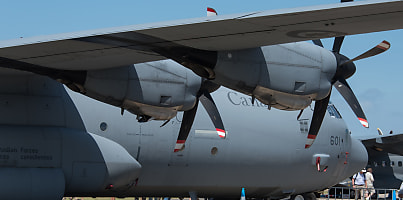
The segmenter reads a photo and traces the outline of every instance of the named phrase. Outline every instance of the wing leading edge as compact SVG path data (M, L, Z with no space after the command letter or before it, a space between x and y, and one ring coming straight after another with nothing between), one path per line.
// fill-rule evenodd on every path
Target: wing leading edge
M399 21L403 18L403 1L399 0L366 1L300 8L239 14L237 15L217 16L168 22L80 32L20 39L0 42L0 57L7 58L33 64L56 69L83 70L100 69L164 59L157 50L161 48L167 49L174 48L186 48L210 51L241 49L261 46L339 36L398 29L403 28L403 24Z
M378 136L374 138L363 139L362 142L365 146L366 148L370 148L376 151L383 151L389 153L391 153L403 156L403 145L402 147L403 141L403 134L395 134L391 135L388 135Z

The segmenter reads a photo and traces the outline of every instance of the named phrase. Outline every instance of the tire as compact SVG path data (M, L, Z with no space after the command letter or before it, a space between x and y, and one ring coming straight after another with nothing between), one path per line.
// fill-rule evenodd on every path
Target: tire
M295 195L291 196L290 200L306 200L303 195L299 194L297 195Z
M315 194L313 193L306 193L302 195L304 198L304 200L316 200L317 198Z

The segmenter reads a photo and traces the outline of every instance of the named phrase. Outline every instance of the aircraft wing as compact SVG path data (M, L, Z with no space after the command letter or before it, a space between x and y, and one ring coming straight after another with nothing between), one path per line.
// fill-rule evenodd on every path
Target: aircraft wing
M324 38L397 29L403 28L403 0L378 0L376 1L366 1L342 3L301 8L276 10L272 11L254 12L232 15L208 17L167 22L105 29L19 39L0 42L0 66L11 65L9 61L18 61L55 69L82 70L100 69L164 59L158 52L162 51L166 52L176 48L184 50L194 49L207 51L231 50Z
M392 134L394 135L379 136L374 138L361 140L363 141L362 142L365 146L368 150L368 148L373 149L377 151L383 151L389 153L391 153L403 156L403 134Z

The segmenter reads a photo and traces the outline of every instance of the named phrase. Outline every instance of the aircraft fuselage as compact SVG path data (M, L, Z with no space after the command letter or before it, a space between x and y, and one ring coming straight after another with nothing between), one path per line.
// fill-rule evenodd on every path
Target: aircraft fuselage
M334 185L364 167L367 161L367 155L364 147L360 142L351 138L349 131L344 122L331 105L326 115L318 137L310 148L304 149L312 113L311 107L307 107L301 117L297 120L298 111L283 111L272 109L257 101L253 103L251 97L222 87L212 94L215 100L227 132L227 136L224 140L218 136L212 123L204 109L200 108L183 151L173 152L181 123L181 113L162 127L163 121L152 121L144 123L138 123L135 116L129 112L122 113L120 108L105 104L69 90L53 80L48 78L28 73L7 71L2 78L1 94L2 110L0 132L0 173L3 178L1 196L15 196L14 190L19 187L22 200L26 195L40 197L83 196L188 196L189 192L195 192L201 197L238 197L242 186L249 197L269 197L276 198L318 190Z
M103 137L108 138L122 145L143 166L136 186L126 193L130 196L187 196L189 191L195 191L200 196L239 196L240 188L245 187L249 196L281 196L292 193L300 193L321 189L339 182L366 165L366 153L360 142L351 138L350 134L343 120L327 114L320 135L310 149L304 149L310 119L312 112L310 106L305 110L300 120L295 119L299 112L285 112L274 109L270 110L263 104L257 101L252 105L252 98L225 88L221 88L213 94L228 132L226 139L221 139L216 133L212 124L204 110L200 108L188 140L183 151L175 153L173 151L181 120L180 114L162 127L162 121L154 121L138 124L130 113L125 113L122 117L119 109L88 100L92 106L87 103L81 104L77 101L76 105L88 131ZM321 170L327 166L326 172L318 172L315 159L319 154L324 159L328 156L327 163L322 163ZM102 123L106 123L108 128L103 132L100 127ZM84 98L73 94L69 94L76 98Z

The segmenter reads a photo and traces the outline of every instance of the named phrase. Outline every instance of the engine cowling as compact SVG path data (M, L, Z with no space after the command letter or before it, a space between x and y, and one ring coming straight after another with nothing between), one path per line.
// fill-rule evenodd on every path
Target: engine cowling
M303 42L286 44L234 51L227 51L219 52L217 64L214 69L216 77L215 81L220 84L235 90L255 97L265 104L283 110L300 110L306 108L314 100L322 99L328 95L332 86L331 80L335 73L337 64L336 59L332 53L324 49L312 44Z
M88 71L84 87L85 91L85 95L103 102L123 108L134 114L147 119L151 118L157 120L167 120L175 117L178 111L183 111L191 109L196 104L196 96L201 84L201 78L177 63L171 60L165 60L163 61L150 62L115 68L102 70Z

